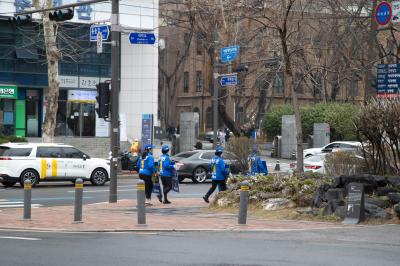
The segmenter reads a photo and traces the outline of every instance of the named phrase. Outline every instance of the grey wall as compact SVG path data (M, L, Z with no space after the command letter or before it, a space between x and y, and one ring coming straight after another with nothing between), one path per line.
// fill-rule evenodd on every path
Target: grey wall
M199 129L199 114L196 112L183 112L180 116L180 124L179 122L180 127L179 148L180 152L185 151L192 150L194 145L198 139Z
M315 148L319 148L324 146L329 143L330 143L330 128L329 124L325 123L314 123L313 128L313 147Z

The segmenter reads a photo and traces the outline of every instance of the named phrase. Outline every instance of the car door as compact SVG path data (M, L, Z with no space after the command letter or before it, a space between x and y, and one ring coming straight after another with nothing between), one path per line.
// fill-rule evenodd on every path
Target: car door
M65 160L66 170L66 177L71 178L85 177L86 175L89 170L88 163L88 158L86 154L79 150L73 147L62 147L64 160ZM86 158L83 157L86 156Z
M333 149L339 148L339 143L332 143L328 145L323 148L322 151L324 153L328 153L333 151Z
M65 177L65 161L62 157L63 152L60 147L52 146L51 147L47 146L37 146L36 156L39 161L40 167L39 165L40 173L40 179L51 178L61 178Z

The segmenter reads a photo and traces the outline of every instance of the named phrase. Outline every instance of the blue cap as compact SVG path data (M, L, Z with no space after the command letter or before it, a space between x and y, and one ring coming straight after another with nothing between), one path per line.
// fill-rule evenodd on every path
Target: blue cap
M163 145L161 149L163 153L164 152L168 152L169 151L169 147L167 145Z
M221 147L217 147L216 149L216 153L223 153L223 148Z
M149 144L144 147L145 150L149 150L153 148L153 145Z

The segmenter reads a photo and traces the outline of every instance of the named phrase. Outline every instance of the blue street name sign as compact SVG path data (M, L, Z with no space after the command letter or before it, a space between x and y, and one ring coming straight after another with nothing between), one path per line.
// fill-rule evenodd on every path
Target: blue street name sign
M228 47L223 47L221 50L221 62L224 63L230 62L235 60L239 53L239 46L230 46Z
M377 84L376 86L377 96L381 98L388 98L397 97L400 91L400 64L377 64Z
M228 86L232 86L237 85L238 81L237 76L237 74L230 74L232 75L227 75L221 76L220 81L220 85L223 87Z
M110 33L108 25L91 25L90 30L90 41L97 41L97 36L98 32L101 32L102 34L102 38L103 40L107 40L109 36L109 32Z
M154 44L156 39L154 33L147 33L133 32L129 34L129 40L131 44Z
M375 17L376 21L379 25L384 26L388 24L391 20L392 14L392 8L390 3L386 2L380 2L377 6L375 10Z

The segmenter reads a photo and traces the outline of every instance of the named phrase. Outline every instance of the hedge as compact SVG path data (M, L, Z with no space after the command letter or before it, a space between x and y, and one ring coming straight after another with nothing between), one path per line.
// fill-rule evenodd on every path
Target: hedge
M304 141L306 140L308 135L313 135L313 123L329 123L331 130L331 141L340 140L357 140L354 123L354 119L360 111L360 106L354 104L344 103L320 103L313 105L304 105L300 106ZM288 105L280 105L272 106L264 117L261 127L262 131L271 137L281 134L282 115L293 115L294 113L291 105L287 104Z

